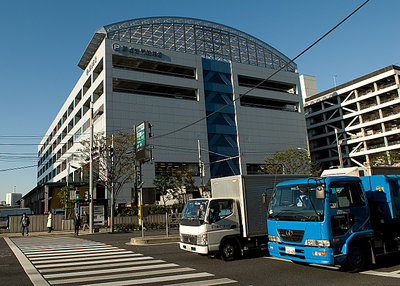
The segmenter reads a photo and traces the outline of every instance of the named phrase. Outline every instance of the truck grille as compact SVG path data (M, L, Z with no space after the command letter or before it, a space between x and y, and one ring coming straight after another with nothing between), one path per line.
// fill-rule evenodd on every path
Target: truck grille
M194 235L181 234L181 242L186 243L187 243L195 245L197 244L197 237L198 236Z
M280 237L283 241L290 242L301 242L303 238L304 234L304 231L302 230L296 230L282 229L278 229L278 233Z

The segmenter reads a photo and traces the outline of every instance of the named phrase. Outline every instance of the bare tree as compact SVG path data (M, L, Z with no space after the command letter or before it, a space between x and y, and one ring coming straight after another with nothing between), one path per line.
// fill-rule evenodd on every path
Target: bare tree
M134 149L135 151L135 136L136 135L124 132L118 132L115 134L111 135L95 134L93 141L94 150L90 150L90 139L85 139L80 142L82 146L80 150L80 155L79 160L83 168L85 173L87 173L89 167L88 162L91 151L93 155L93 175L96 183L103 185L109 190L113 190L114 194L113 208L120 192L125 184L135 181L136 171Z
M266 165L262 166L265 172L271 174L299 174L306 175L315 176L319 175L321 171L319 167L319 163L312 162L308 154L305 150L297 149L289 149L283 152L278 152L272 155L272 157L266 157L264 161L265 161Z

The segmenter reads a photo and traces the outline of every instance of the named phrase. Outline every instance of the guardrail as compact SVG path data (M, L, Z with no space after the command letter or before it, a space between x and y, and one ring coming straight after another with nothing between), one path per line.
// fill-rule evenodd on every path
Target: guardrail
M175 227L179 225L181 214L154 214L144 217L144 224L149 223L153 223L166 224L167 227ZM47 219L48 215L27 215L30 219L29 232L43 232L48 230L47 225ZM63 220L63 214L53 215L52 218L53 230L60 231L72 231L74 228L73 220ZM6 229L0 229L0 233L17 233L21 232L21 227L20 222L21 216L9 216L9 227ZM132 224L139 225L139 220L138 216L115 216L114 219L114 225L121 224Z

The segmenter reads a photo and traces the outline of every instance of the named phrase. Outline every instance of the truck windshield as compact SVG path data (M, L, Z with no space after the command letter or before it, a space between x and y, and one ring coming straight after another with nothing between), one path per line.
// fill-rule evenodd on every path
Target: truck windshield
M316 190L317 184L305 184L303 185L297 185L283 186L276 188L269 207L268 215L268 219L275 220L309 221L321 221L323 218L324 200L316 199Z
M183 212L182 219L181 223L186 224L189 222L195 221L197 225L198 224L203 224L208 205L208 200L190 200L186 205ZM191 224L193 223L188 223Z

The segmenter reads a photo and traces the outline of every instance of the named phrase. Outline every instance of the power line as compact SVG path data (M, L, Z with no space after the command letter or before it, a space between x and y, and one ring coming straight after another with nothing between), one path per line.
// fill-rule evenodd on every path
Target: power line
M243 94L239 96L231 102L226 104L220 108L213 112L193 122L182 127L166 133L156 136L154 136L150 139L155 139L173 134L183 130L196 124L204 120L221 111L252 91L260 86L289 65L309 50L323 39L337 28L342 24L365 5L371 0L367 0L356 9L322 36L310 45L295 57L277 70L265 79L253 87Z
M4 169L0 169L0 172L4 172L8 171L17 170L30 168L37 167L37 165L32 165L28 166L19 167Z

